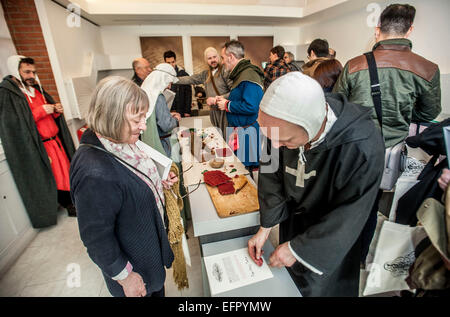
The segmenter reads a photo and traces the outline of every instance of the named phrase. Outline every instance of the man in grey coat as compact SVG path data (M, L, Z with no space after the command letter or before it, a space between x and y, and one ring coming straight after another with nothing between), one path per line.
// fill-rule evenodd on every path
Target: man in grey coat
M224 68L222 66L219 55L216 49L212 47L208 47L204 52L205 61L208 65L208 69L198 74L191 76L185 76L179 77L178 85L193 85L204 84L205 88L208 106L210 106L210 119L212 124L216 127L220 128L223 134L225 134L227 124L226 112L218 109L216 105L216 96L222 96L227 99L232 82L229 78L229 72Z

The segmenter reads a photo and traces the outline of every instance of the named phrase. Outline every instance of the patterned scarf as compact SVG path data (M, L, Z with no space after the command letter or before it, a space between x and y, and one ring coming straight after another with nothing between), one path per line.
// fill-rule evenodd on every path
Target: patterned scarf
M145 153L138 149L135 144L115 143L104 138L97 134L97 136L105 148L105 149L119 157L146 175L151 179L154 185L150 184L149 180L145 176L122 163L125 166L133 172L149 186L153 193L163 222L164 224L164 210L163 206L164 202L164 195L162 182L155 165L151 158L148 157Z

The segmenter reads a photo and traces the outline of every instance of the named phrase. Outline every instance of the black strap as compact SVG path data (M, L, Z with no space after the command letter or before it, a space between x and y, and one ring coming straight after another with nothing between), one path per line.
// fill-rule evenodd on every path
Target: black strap
M56 138L56 136L42 140L42 142L47 142L53 140L57 139Z
M373 52L364 53L367 60L369 73L370 76L371 92L372 97L375 108L376 113L380 127L382 133L382 111L381 96L381 92L378 74L375 58Z

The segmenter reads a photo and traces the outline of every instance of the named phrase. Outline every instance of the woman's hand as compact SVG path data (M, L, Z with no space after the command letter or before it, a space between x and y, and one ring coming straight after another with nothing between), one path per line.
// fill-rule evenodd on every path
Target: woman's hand
M171 171L168 176L167 180L163 180L162 182L163 186L165 189L170 189L177 181L178 183L178 178L175 173Z
M125 279L117 281L123 288L126 297L143 297L147 295L145 284L143 281L142 277L138 273L131 271Z

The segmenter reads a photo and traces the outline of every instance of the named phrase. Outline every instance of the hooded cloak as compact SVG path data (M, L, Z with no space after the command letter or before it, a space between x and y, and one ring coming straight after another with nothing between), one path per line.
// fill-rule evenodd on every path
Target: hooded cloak
M34 228L41 228L56 224L58 204L56 183L52 171L48 156L36 126L29 104L28 98L18 85L14 77L21 82L21 78L18 71L19 63L23 56L13 56L8 59L7 63L11 74L5 77L0 84L0 136L8 164L25 207ZM75 150L72 138L63 115L54 120L59 129L58 136L70 161ZM38 84L33 87L41 92L49 104L55 103L52 97L47 94Z
M178 81L175 70L170 64L163 63L156 66L152 72L147 77L144 81L141 87L147 94L149 101L149 109L146 116L147 120L147 128L142 135L142 141L158 151L163 155L167 155L162 145L159 135L156 121L155 106L158 98L168 86L171 83L175 83Z
M307 130L310 142L316 135L325 118L335 122L325 127L325 136L312 144L309 150L280 147L278 153L272 152L270 141L268 145L268 151L271 155L271 162L261 162L261 170L258 181L258 194L262 227L269 228L279 224L280 244L287 242L290 250L297 260L288 270L303 296L358 296L360 263L361 257L361 234L366 223L378 192L384 164L384 145L381 135L372 121L370 109L348 102L345 96L338 94L329 94L324 97L320 86L313 79L294 71L271 83L261 103L261 110L286 121L298 124ZM276 163L276 170L265 171Z

